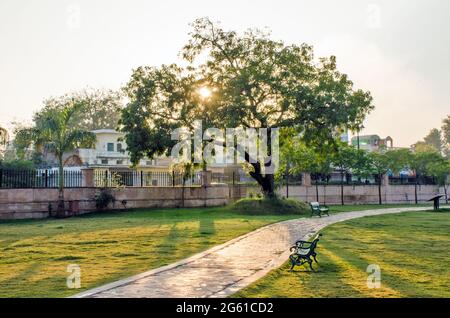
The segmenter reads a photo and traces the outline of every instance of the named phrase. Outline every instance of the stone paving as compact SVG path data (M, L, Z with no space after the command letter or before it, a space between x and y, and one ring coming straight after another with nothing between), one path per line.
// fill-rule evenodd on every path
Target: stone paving
M265 275L274 268L278 268L288 259L290 246L297 240L310 238L316 233L328 225L360 217L403 212L425 210L430 208L394 208L340 213L320 218L304 218L286 221L267 226L173 264L149 271L135 276L90 290L74 296L75 297L113 298L117 297L136 298L154 298L165 297L169 298L190 297L194 298L213 297L226 297L247 286Z

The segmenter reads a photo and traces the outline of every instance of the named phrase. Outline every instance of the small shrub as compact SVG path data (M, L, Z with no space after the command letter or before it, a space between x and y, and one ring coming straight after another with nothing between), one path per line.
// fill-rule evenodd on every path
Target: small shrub
M232 211L242 214L251 215L304 215L309 213L309 207L306 203L299 201L291 199L285 199L276 197L272 198L266 198L245 198L235 202L231 207Z
M107 208L110 203L114 204L116 200L110 189L104 188L96 191L95 198L96 206L97 210L102 210L106 208Z

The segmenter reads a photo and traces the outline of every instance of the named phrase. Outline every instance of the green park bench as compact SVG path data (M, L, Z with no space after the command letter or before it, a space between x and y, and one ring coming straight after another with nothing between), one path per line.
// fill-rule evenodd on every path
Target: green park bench
M318 203L320 202L312 202L310 203L311 211L311 217L315 215L317 215L321 218L322 214L327 214L325 215L329 216L329 208L326 206L322 206Z
M312 264L313 260L312 261L311 256L318 265L318 263L316 258L317 254L315 251L320 238L323 234L318 234L312 242L306 241L297 241L294 246L292 246L290 250L292 253L289 258L291 263L291 270L293 270L295 266L301 266L306 263L308 263L310 268L314 271Z

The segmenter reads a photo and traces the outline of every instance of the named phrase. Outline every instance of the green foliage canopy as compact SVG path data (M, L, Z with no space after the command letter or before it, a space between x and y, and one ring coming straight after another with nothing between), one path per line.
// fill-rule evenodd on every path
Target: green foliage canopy
M371 93L354 88L348 76L337 71L336 57L320 58L317 63L310 45L289 45L270 39L268 35L257 30L250 30L240 36L235 31L226 31L207 19L198 19L192 24L191 38L180 53L189 66L165 65L158 67L140 67L135 70L124 90L130 102L124 110L121 119L122 130L126 133L126 141L133 163L145 156L152 157L158 154L167 153L174 143L170 138L170 134L175 128L184 127L191 129L195 120L202 120L204 128L212 127L221 128L249 127L254 128L289 127L294 128L308 145L320 146L332 140L339 129L360 127L366 115L373 107ZM254 170L252 176L264 187L265 181L273 185L273 181L265 179L258 163L252 165ZM211 96L203 97L198 93L203 86L211 90Z

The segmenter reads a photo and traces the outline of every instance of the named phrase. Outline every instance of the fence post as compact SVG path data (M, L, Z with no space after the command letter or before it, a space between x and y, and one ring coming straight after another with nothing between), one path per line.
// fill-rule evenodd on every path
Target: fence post
M0 169L0 188L2 188L2 184L3 174L3 169Z
M303 173L302 176L302 185L307 186L311 186L311 177L310 173ZM317 180L316 181L317 183Z
M389 175L387 174L383 174L382 179L382 185L385 186L389 186L390 184L389 179Z
M143 170L141 170L140 173L140 179L141 181L140 180L141 186L142 188L143 186Z
M176 172L172 171L172 187L175 187L175 173Z
M85 168L81 170L82 176L82 187L93 187L95 186L94 181L94 169L90 168Z
M45 169L45 184L44 182L45 188L48 188L48 169Z
M212 181L212 172L210 171L202 171L202 183L203 187L207 187L211 185Z

